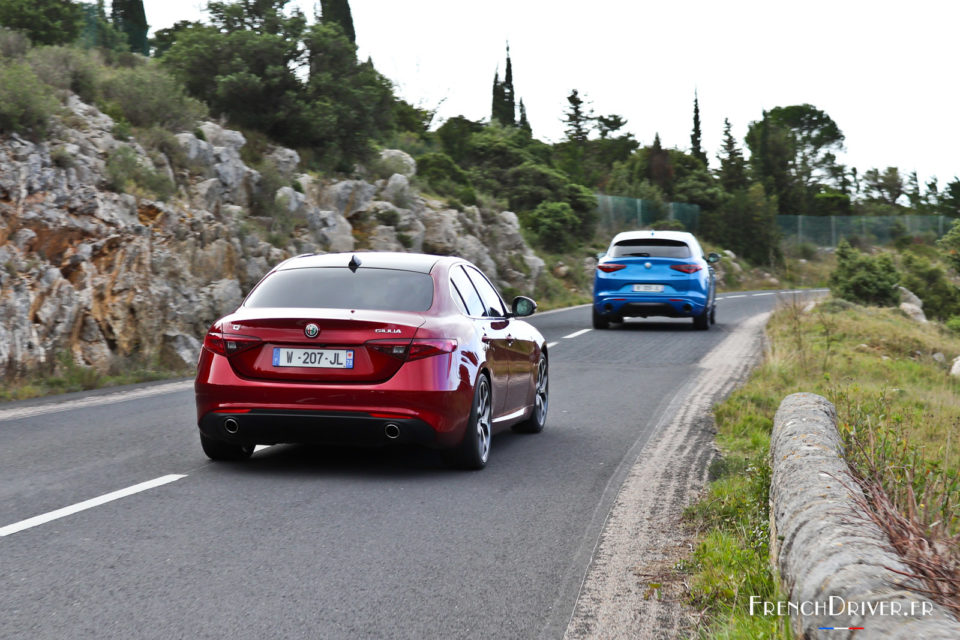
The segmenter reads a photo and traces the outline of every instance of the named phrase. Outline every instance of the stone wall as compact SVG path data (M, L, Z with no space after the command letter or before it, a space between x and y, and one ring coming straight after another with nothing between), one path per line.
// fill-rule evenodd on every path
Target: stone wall
M771 441L773 476L771 486L771 554L791 603L806 607L791 617L795 633L802 638L835 640L841 638L957 640L960 636L960 624L949 612L920 594L921 584L896 572L910 572L893 550L885 533L859 511L853 496L863 496L850 477L837 427L834 405L816 394L798 393L785 398L776 413ZM863 631L825 630L821 628L862 627ZM873 605L875 614L862 613ZM897 609L901 615L883 615ZM843 610L855 606L858 613Z

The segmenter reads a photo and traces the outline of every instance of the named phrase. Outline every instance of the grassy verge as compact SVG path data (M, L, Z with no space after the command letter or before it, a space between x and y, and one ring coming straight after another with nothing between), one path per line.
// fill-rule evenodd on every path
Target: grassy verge
M183 377L193 375L194 371L191 367L175 368L162 366L158 363L134 357L116 359L107 373L102 373L93 368L78 365L67 354L61 354L53 373L48 375L35 374L25 379L6 383L0 391L0 401L20 400L98 388Z
M707 638L790 638L786 620L749 615L749 596L771 601L782 598L768 560L769 438L773 416L782 398L796 391L811 391L828 397L837 406L839 421L854 472L871 488L869 507L876 512L887 507L886 520L898 514L910 527L902 552L913 552L918 558L916 573L923 576L923 567L937 561L955 569L960 565L957 548L960 519L960 448L955 441L960 420L960 381L949 376L950 363L960 352L960 338L935 323L921 324L910 321L898 310L861 307L829 300L811 310L800 303L789 304L774 314L768 327L769 347L767 358L740 390L716 407L717 441L724 455L711 469L712 481L703 500L688 510L688 517L698 529L700 541L693 554L690 580L692 601L705 615L700 634ZM941 591L947 601L956 596L956 585L949 579L927 584ZM940 554L934 558L921 552L924 547Z

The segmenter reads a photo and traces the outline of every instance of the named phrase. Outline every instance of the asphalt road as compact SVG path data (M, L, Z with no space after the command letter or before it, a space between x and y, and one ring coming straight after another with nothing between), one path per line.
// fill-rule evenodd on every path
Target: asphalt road
M0 406L0 638L254 638L562 638L607 514L618 489L674 395L694 378L699 360L747 317L772 309L776 294L727 294L718 302L718 323L708 331L695 331L689 321L639 320L612 331L591 331L589 307L535 315L532 320L550 341L551 402L546 430L538 435L496 435L487 469L476 473L448 470L435 452L410 448L359 450L280 445L260 450L246 464L209 463L198 446L191 383L138 386ZM55 519L33 519L66 508L71 513ZM103 496L114 499L91 505L82 503ZM643 464L669 464L669 460L641 460Z

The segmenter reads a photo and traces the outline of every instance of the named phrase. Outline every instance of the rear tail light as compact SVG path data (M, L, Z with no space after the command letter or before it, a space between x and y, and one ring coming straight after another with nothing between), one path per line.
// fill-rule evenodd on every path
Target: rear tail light
M702 266L695 264L672 264L670 268L684 273L691 274L701 270Z
M367 347L403 361L411 361L452 352L457 348L458 343L456 339L441 339L417 338L412 340L373 340L366 343Z
M626 265L621 264L609 263L597 265L597 269L606 273L610 273L626 268Z
M211 330L205 337L203 347L216 354L223 356L231 356L256 346L262 342L259 338L248 336L229 334L225 334L215 330Z

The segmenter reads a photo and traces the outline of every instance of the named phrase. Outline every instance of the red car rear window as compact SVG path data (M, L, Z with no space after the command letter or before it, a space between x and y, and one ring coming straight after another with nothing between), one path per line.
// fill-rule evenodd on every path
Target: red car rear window
M276 271L253 290L245 301L244 306L258 308L269 307L358 309L393 311L426 311L431 307L433 300L433 279L429 274L400 270L372 268L362 268L354 272L345 267L312 267Z

